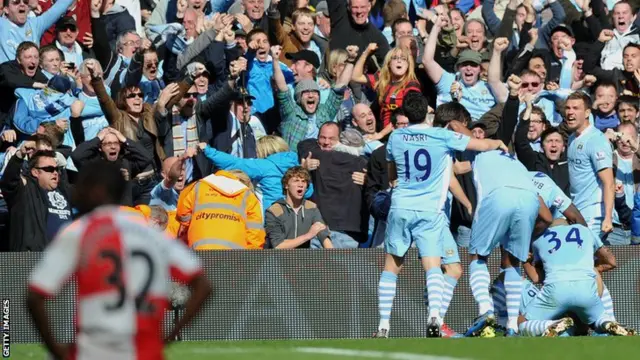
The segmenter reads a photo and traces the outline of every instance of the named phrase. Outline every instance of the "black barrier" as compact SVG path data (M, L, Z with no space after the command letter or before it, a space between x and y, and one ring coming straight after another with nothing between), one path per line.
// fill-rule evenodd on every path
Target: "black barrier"
M214 287L214 297L207 302L203 311L182 334L182 340L362 338L371 336L378 323L377 286L383 263L382 250L356 250L228 251L211 251L198 254ZM26 284L30 271L40 257L39 253L2 253L0 257L0 295L11 302L11 342L38 342L39 338L29 318L25 305ZM426 333L427 318L423 298L425 276L417 257L416 251L412 249L398 283L391 319L391 337L423 337ZM603 277L614 299L614 308L619 321L640 330L640 247L612 247L619 267ZM464 273L455 291L453 300L445 321L449 326L458 331L464 330L477 314L477 307L469 289L468 277L465 266ZM57 337L62 341L73 340L74 283L70 282L56 299L48 304ZM495 253L488 263L492 274L497 275L498 259ZM167 313L167 323L173 322L173 314ZM460 255L464 262L468 255L463 249Z

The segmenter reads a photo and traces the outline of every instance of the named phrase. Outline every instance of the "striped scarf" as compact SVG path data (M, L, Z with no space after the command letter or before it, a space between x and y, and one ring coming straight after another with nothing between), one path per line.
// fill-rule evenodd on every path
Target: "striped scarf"
M172 116L173 156L180 156L185 152L187 148L193 147L197 147L199 140L195 113L185 121L184 117L181 116L178 109L175 107ZM186 121L186 130L185 127L185 123Z

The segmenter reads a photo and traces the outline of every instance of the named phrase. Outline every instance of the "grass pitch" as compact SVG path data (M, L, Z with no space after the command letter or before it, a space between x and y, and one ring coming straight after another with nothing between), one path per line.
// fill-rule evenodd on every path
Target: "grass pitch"
M563 338L522 338L500 338L486 339L478 338L456 339L370 339L312 340L264 341L231 341L187 342L175 343L168 347L166 354L169 360L187 359L192 360L216 359L243 360L247 359L274 360L300 359L307 360L376 359L413 360L482 360L512 359L523 360L544 360L635 359L640 358L640 337L585 337ZM46 359L46 354L43 346L32 344L13 344L11 348L11 359Z

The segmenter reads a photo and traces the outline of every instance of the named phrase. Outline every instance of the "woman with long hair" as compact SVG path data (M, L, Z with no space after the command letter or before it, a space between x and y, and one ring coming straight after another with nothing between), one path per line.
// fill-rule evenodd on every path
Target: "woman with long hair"
M391 113L397 108L401 107L404 96L411 91L421 92L420 84L415 74L415 64L413 56L406 47L397 47L388 52L381 68L375 75L365 75L365 64L369 56L376 52L378 45L372 42L363 52L354 67L352 78L353 81L361 84L366 84L372 88L378 95L377 99L381 109L379 120L382 122L382 130L369 137L368 135L368 140L379 140L385 138L393 129L391 122Z
M236 169L245 172L253 182L257 184L255 191L262 203L264 212L277 200L283 197L281 181L284 174L291 167L300 165L297 153L291 152L286 142L280 137L272 135L268 135L261 138L256 142L258 159L244 159L219 151L204 143L200 143L200 148L204 150L204 155L213 162L215 167L224 170ZM309 198L313 192L311 183L304 197Z
M110 126L116 129L128 139L139 142L153 158L152 164L138 174L129 174L134 183L133 188L133 205L148 205L151 199L150 192L159 180L159 175L156 171L166 156L157 134L157 127L152 106L144 102L144 94L138 86L130 86L123 88L119 91L115 103L107 92L101 74L94 69L93 63L86 63L87 68L91 77L91 82L102 110Z

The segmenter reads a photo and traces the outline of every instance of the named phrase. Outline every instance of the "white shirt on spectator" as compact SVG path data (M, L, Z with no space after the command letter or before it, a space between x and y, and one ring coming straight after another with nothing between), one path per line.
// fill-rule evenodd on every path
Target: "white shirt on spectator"
M600 65L603 70L611 70L615 68L622 70L624 69L622 59L623 61L623 53L624 47L630 43L639 44L640 42L640 35L638 29L632 24L625 33L621 34L615 28L613 31L614 37L606 43L601 54L601 60Z

